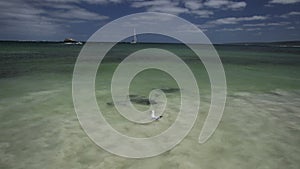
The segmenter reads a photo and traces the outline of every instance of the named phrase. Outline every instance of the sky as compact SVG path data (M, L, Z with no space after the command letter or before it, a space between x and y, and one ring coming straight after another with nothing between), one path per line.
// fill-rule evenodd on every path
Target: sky
M77 40L84 41L88 39L94 32L109 22L129 14L144 12L160 12L172 14L187 20L200 28L213 43L255 42L286 41L300 40L300 0L8 0L6 1L0 1L0 40L30 40L61 41L67 37L71 37ZM159 41L159 39L152 39L154 41ZM146 40L152 41L151 38Z

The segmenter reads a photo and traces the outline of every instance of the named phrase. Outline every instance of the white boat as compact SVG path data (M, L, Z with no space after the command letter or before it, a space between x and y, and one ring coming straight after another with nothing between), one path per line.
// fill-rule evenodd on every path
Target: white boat
M75 45L73 44L78 45L82 45L83 43L79 41L77 41L71 38L67 38L64 40L64 44L71 45Z

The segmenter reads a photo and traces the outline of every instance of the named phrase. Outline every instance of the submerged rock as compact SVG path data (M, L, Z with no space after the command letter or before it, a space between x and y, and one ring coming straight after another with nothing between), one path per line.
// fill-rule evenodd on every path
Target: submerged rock
M158 103L153 100L148 99L147 97L136 95L129 95L129 98L131 102L138 104L145 105L156 104Z
M180 91L180 89L178 88L162 88L159 90L161 90L166 93L172 93Z
M132 95L128 95L129 100L133 103L139 104L141 105L145 105L156 104L158 103L154 100L152 100L147 97L139 95L131 94ZM165 93L173 93L178 92L181 90L178 88L161 88L159 89ZM106 104L110 106L112 106L116 104L123 104L126 102L124 101L125 102L120 102L116 103L112 102L107 102Z
M110 106L113 106L115 104L112 102L107 102L106 104Z
M128 99L129 98L131 102L142 105L144 105L157 104L157 102L153 100L151 100L144 96L136 95L128 95ZM105 103L110 106L112 106L116 103L110 102ZM121 104L124 102L120 103L122 102L118 103L116 104Z

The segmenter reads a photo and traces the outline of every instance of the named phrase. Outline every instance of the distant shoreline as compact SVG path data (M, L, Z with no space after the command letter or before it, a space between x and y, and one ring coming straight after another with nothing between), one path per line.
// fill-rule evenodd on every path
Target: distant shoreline
M212 45L222 45L241 46L259 46L278 47L300 47L300 40L298 41L284 41L266 42L246 42L228 43L216 43ZM64 41L36 41L18 40L0 40L0 43L60 43L64 44ZM180 43L173 43L167 42L169 43L157 42L138 42L140 43L136 43L136 45L143 44L158 44L175 45L182 44ZM93 43L115 43L113 42L90 42ZM130 42L119 42L119 44L130 44ZM85 41L80 41L84 44L87 42ZM202 45L209 45L207 44L199 44ZM197 44L193 44L191 45L195 45Z

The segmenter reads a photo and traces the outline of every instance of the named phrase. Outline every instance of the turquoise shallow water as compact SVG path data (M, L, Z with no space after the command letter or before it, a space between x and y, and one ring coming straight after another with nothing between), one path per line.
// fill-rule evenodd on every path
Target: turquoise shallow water
M228 96L224 115L220 124L213 136L204 144L198 144L198 136L208 111L210 100L210 86L207 74L203 66L184 46L165 44L138 44L134 47L125 44L115 47L108 55L98 72L96 82L96 93L99 105L103 111L108 122L117 130L131 136L142 137L156 135L170 126L176 118L178 109L179 97L177 92L167 94L169 104L163 119L159 122L148 125L140 125L129 122L120 116L113 106L106 104L111 101L110 90L110 78L118 63L126 54L143 48L156 47L167 49L179 55L186 61L193 71L198 81L201 95L201 107L195 126L185 139L173 149L155 157L143 159L129 159L116 156L109 153L98 147L89 139L80 126L75 113L72 100L72 74L75 61L82 46L65 45L60 43L32 43L0 42L0 49L0 149L0 168L11 168L15 169L24 168L32 169L37 168L92 168L179 168L212 169L257 168L261 169L288 168L297 169L300 165L300 102L300 48L288 48L253 46L238 46L222 45L216 46L223 62L227 80L228 90ZM177 88L174 80L166 74L152 69L141 73L133 81L130 89L130 93L146 97L153 88ZM134 104L137 108L142 110L147 109L146 105ZM149 84L149 79L156 82Z

